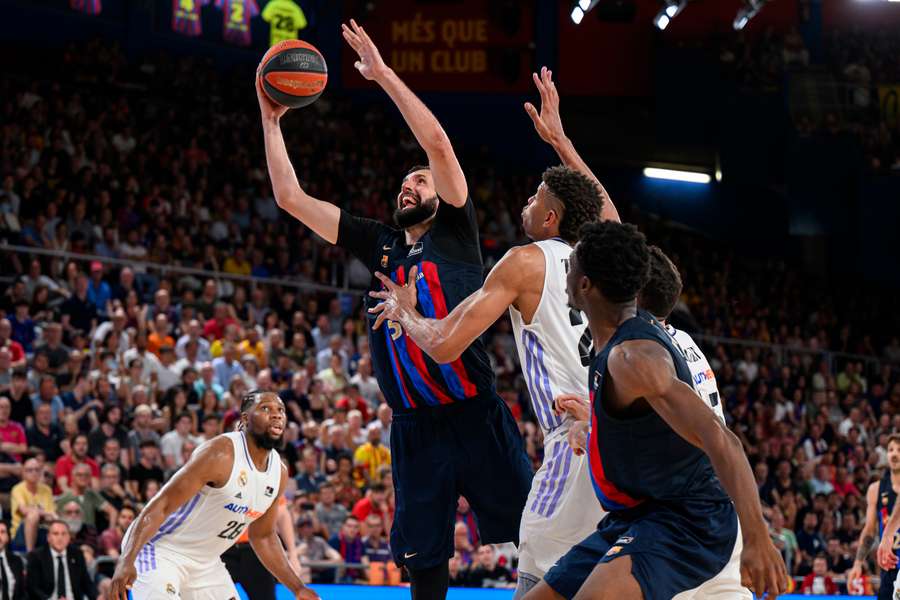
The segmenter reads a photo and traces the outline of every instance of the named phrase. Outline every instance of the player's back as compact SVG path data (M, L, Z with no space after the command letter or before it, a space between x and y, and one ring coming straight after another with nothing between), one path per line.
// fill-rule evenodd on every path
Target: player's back
M256 470L250 456L244 432L224 433L234 446L234 461L228 481L218 489L205 484L201 491L169 516L152 539L139 552L136 567L139 572L156 569L156 556L161 553L174 553L201 563L216 559L227 549L233 545L240 534L251 522L263 515L277 497L281 475L281 463L278 451L270 450L266 471ZM126 541L134 525L126 533Z
M541 298L530 323L526 324L520 312L511 305L509 311L522 371L525 378L536 419L546 437L552 437L558 428L564 429L560 433L564 439L567 427L563 417L553 413L554 398L562 394L583 396L590 359L591 339L586 319L582 313L569 308L566 290L567 265L572 250L571 246L558 238L533 243L544 253L545 271Z
M722 402L717 385L715 375L707 359L691 336L687 332L674 328L671 324L666 324L665 329L685 359L691 374L693 387L701 397L712 409L722 421L726 423Z
M610 511L632 509L648 501L676 504L694 501L703 502L729 501L706 454L680 436L653 410L640 416L627 418L609 415L605 408L602 393L608 357L613 348L628 340L654 340L668 350L675 367L678 378L688 385L692 385L691 374L685 359L661 324L648 313L639 310L638 315L621 324L607 345L597 353L588 375L592 404L592 424L589 445L590 468L595 490L604 508Z

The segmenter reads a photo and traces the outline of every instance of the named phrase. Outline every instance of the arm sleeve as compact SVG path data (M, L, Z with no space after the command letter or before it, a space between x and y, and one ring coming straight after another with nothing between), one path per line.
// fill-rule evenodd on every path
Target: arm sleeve
M341 210L338 235L336 245L347 250L364 264L370 272L374 272L377 265L376 261L383 252L383 243L391 239L394 230L374 220L354 216L344 210Z
M473 200L469 196L462 207L455 207L445 202L441 201L436 215L432 231L432 237L439 252L448 259L482 265L477 217Z

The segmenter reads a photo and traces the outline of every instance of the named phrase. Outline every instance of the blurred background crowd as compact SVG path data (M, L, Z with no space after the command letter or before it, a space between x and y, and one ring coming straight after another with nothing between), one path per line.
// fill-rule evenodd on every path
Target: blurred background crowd
M110 571L125 527L202 441L235 427L241 395L251 389L277 390L289 410L284 457L293 479L286 496L300 560L312 581L398 582L402 575L389 565L388 535L394 507L389 442L391 414L372 375L360 292L370 280L365 268L279 211L269 189L252 87L245 73L226 74L200 59L153 55L130 61L114 43L95 41L69 46L45 79L0 76L0 239L30 250L0 251L0 503L8 533L0 542L23 554L47 544L51 523L62 526L83 552L88 573L98 582ZM820 575L840 587L855 555L868 485L884 473L887 435L900 431L900 338L888 293L853 279L828 283L785 261L744 256L733 248L638 210L610 189L625 219L636 223L680 266L686 287L672 322L697 335L713 366L730 426L741 438L752 463L771 530L797 583ZM325 97L309 108L284 118L285 137L299 177L309 192L360 215L386 221L405 168L422 160L418 147L397 116L376 107L361 111L348 99ZM521 237L519 214L540 176L494 165L482 147L457 147L477 207L487 268ZM865 126L852 131L866 145L871 169L897 169L898 131L865 110L875 82L897 79L896 40L847 35L831 44L831 68L854 86ZM515 548L481 546L475 518L460 498L451 567L453 585L506 588L515 582ZM542 461L542 438L528 399L508 320L504 317L487 335L500 395L515 414L535 467ZM787 35L777 47L760 40L721 51L745 84L778 85L778 69L806 65L802 41ZM811 135L829 135L831 122L809 125Z

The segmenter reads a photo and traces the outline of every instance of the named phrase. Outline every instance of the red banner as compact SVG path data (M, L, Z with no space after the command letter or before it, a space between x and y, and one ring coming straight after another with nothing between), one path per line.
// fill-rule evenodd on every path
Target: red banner
M379 49L383 58L414 91L473 92L530 92L534 33L534 6L532 1L499 3L488 0L467 0L463 2L422 2L414 0L393 0L378 3L373 13L362 24ZM357 56L350 46L344 45L342 61L345 87L356 88L371 86L352 68ZM351 9L359 3L346 0L344 14L349 18L354 16ZM506 8L498 9L496 4L506 4Z

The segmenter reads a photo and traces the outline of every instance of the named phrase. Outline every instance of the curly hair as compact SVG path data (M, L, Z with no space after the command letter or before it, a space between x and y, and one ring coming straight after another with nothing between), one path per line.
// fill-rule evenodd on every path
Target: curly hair
M650 272L649 279L639 294L638 302L640 307L648 311L657 318L666 319L671 313L677 302L682 290L682 281L678 269L660 248L654 245L649 247L650 255Z
M560 219L559 228L559 234L566 241L573 244L578 241L579 228L584 224L598 221L605 200L599 187L593 180L574 170L564 166L553 166L544 171L542 179L551 195L563 205L564 209Z
M649 278L650 264L650 254L645 236L633 224L624 224L612 221L603 221L584 225L580 232L580 239L575 251L578 264L591 283L596 286L604 297L611 302L620 303L634 300Z

